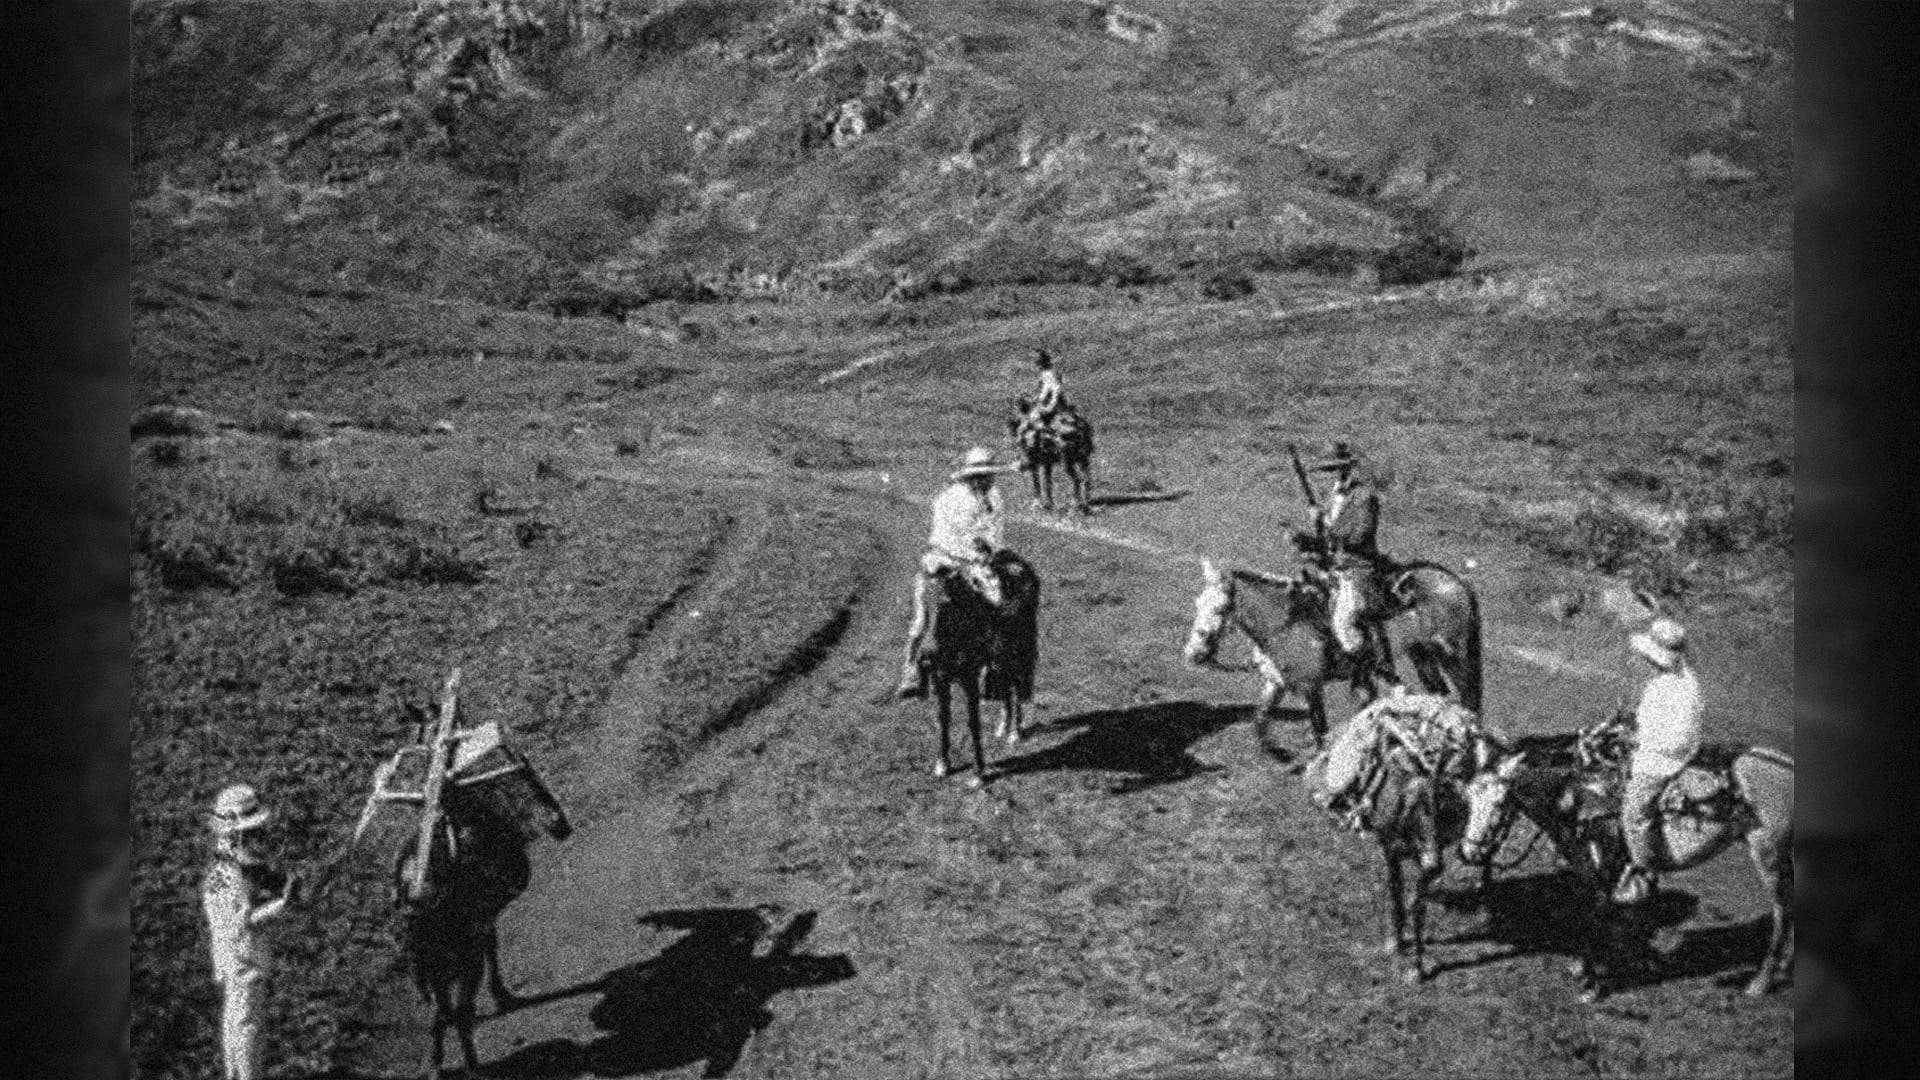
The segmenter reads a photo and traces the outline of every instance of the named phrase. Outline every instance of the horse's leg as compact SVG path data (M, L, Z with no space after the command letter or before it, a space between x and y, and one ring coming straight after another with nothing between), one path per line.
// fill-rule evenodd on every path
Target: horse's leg
M1432 868L1422 866L1418 868L1415 876L1412 909L1412 940L1413 952L1411 965L1403 970L1402 980L1410 985L1422 983L1428 977L1424 962L1424 947L1425 921L1429 888L1439 873L1441 867L1436 863Z
M974 774L968 782L971 787L982 787L987 781L987 769L984 751L984 742L981 718L981 697L980 676L977 672L969 679L965 695L969 733L971 738L975 768Z
M951 686L942 672L935 671L933 676L935 684L935 700L938 734L938 751L932 774L937 778L946 778L950 772L949 758L951 711Z
M498 1013L505 1013L523 1005L524 1001L507 986L501 969L499 955L499 934L497 922L489 922L484 932L484 962L488 988Z
M474 1037L478 999L485 963L484 940L475 944L481 947L479 954L473 958L473 963L462 975L453 1004L453 1021L459 1041L465 1068L468 1073L475 1075L480 1074L479 1059Z
M1043 504L1046 511L1051 512L1055 509L1053 479L1054 465L1050 461L1041 467L1044 495Z
M1326 737L1328 730L1324 686L1314 685L1307 691L1306 695L1310 726L1314 740L1316 752L1323 752L1326 748Z
M1743 990L1749 996L1762 996L1773 989L1778 973L1790 950L1793 922L1793 866L1790 854L1790 843L1781 835L1764 835L1757 829L1747 837L1749 853L1765 890L1770 894L1772 923L1769 940L1758 970Z
M1402 952L1406 917L1405 902L1403 894L1404 882L1401 863L1397 855L1389 850L1384 835L1381 840L1386 865L1385 882L1388 902L1389 930L1381 951L1389 955L1396 955Z
M440 1080L444 1059L444 1040L449 1023L450 1007L446 988L436 987L432 993L432 1015L429 1046L427 1056L425 1073L427 1080Z

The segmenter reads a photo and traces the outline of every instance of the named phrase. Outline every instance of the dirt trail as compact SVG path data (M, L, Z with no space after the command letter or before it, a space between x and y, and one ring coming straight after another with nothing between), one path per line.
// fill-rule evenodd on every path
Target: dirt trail
M481 1057L502 1075L530 1078L723 1075L1012 1076L1064 1069L1089 1074L1268 1071L1276 1060L1319 1076L1362 1062L1389 1072L1440 1062L1456 1073L1524 1059L1537 1075L1575 1074L1579 1057L1509 1039L1496 1051L1436 1034L1464 1023L1581 1026L1615 1058L1663 1061L1671 1041L1626 1011L1592 1013L1575 1005L1552 946L1502 938L1503 913L1436 913L1446 989L1400 987L1370 945L1379 935L1374 857L1361 840L1325 827L1256 744L1244 707L1256 690L1250 678L1187 670L1178 660L1200 553L1257 549L1264 523L1222 493L1170 505L1110 507L1091 523L1015 510L1009 540L1039 566L1046 585L1039 694L1027 743L988 749L1001 778L984 793L928 776L933 739L926 706L875 699L893 673L905 610L904 580L925 512L877 475L807 472L703 445L672 455L673 468L587 467L582 474L658 483L664 471L735 518L695 579L666 600L600 711L592 738L550 769L575 812L574 838L536 850L536 885L502 920L505 966L530 1006L482 1023ZM751 702L751 711L668 771L637 771L637 747L674 709L711 707L660 692L718 612L759 601L738 589L794 507L826 502L872 537L840 630L818 661ZM1594 697L1608 673L1556 662L1554 648L1499 601L1489 606L1489 682L1500 705ZM1689 877L1704 916L1724 924L1755 910L1744 866L1728 858ZM418 1061L421 1033L413 1020L386 1037L369 1072L403 1071ZM1750 1038L1791 1004L1777 1001L1730 1024ZM1459 559L1457 543L1407 528L1398 539ZM1278 741L1306 750L1304 726L1281 724ZM1551 905L1538 878L1511 902ZM1709 983L1681 991L1692 999L1725 994Z

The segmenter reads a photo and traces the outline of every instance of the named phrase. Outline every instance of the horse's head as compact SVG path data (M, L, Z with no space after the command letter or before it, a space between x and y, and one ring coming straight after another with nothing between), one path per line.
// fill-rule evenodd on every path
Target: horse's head
M1186 663L1195 666L1213 665L1221 637L1233 608L1233 581L1210 560L1202 560L1204 587L1194 601L1195 615L1183 653Z
M571 834L572 827L562 806L531 764L517 754L512 754L517 767L477 782L452 786L447 793L447 805L450 815L467 820L485 819L516 834L522 840L533 841L543 834L564 842Z
M1481 760L1481 765L1462 790L1467 808L1467 820L1460 843L1461 856L1467 863L1484 864L1499 847L1514 819L1513 789L1515 776L1524 763L1524 752Z

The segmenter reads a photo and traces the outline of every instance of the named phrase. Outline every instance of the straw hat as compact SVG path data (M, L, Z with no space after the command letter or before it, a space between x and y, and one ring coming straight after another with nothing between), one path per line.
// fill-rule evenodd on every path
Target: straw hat
M1630 638L1630 647L1635 651L1662 669L1670 670L1678 666L1686 649L1686 632L1682 626L1670 619L1661 618L1655 620L1644 633L1636 634Z
M256 791L250 784L233 784L221 791L216 798L209 824L215 833L223 836L259 828L271 818L271 812L262 804Z
M950 475L955 481L1013 471L1013 467L998 462L992 449L976 446L967 451L958 469Z

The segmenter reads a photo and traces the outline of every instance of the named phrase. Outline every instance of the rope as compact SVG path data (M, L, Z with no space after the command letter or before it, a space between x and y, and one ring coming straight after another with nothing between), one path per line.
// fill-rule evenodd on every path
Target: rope
M1510 861L1502 863L1495 857L1490 856L1489 861L1495 870L1503 872L1517 867L1529 857L1538 841L1546 831L1535 822L1533 834L1518 857ZM1503 836L1500 847L1495 849L1494 856L1505 846L1506 841L1511 836Z

